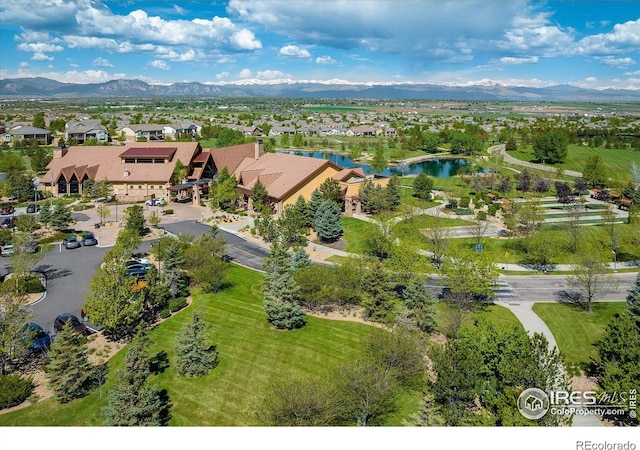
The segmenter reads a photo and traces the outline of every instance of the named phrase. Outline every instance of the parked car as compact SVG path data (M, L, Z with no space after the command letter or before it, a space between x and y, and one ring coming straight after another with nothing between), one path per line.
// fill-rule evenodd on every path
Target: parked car
M25 326L25 330L24 337L30 341L29 351L33 353L46 350L50 347L51 342L51 338L48 332L47 332L39 325L35 323L29 323Z
M6 244L4 245L3 245L0 251L1 256L9 256L13 254L15 250L14 245L12 244Z
M71 325L76 333L86 334L88 331L86 327L75 315L69 313L65 313L57 316L54 322L54 329L56 332L60 332L68 321L72 324Z
M28 253L36 253L39 251L40 247L38 242L36 241L31 241L26 244L25 245L25 252Z
M127 276L134 276L138 278L138 280L142 280L146 278L146 276L148 269L139 264L135 264L137 265L128 266L126 270Z
M85 233L82 237L82 245L85 246L90 246L97 245L98 241L95 237L93 233Z
M152 265L150 261L145 258L141 258L133 257L128 260L127 260L125 264L127 268L135 266L142 266L143 268L148 270Z
M4 229L13 228L14 226L14 224L13 217L6 217L0 224L0 228Z
M28 213L32 213L30 214L37 213L40 209L39 205L35 204L31 204L27 206L26 211Z
M1 208L0 211L0 215L7 215L12 214L16 211L15 210L13 206L6 206Z
M164 198L152 198L154 199L150 199L145 202L145 205L150 206L162 206L166 205L166 202Z
M81 247L80 243L75 236L69 236L71 237L64 238L62 243L65 248L69 249L73 249Z

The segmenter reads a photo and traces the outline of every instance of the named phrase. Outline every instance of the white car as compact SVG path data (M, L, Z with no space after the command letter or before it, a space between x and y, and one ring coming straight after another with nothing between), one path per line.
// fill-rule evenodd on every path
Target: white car
M164 199L165 198L152 198L154 199L150 199L145 202L145 205L150 206L164 206L166 203Z
M2 247L0 252L1 256L9 256L13 254L14 252L14 245L12 244L6 244L3 246Z

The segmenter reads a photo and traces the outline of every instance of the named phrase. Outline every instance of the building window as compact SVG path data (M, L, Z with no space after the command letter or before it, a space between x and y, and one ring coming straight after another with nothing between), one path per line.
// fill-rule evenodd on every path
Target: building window
M164 162L165 162L163 158L154 158L153 161L154 163L159 164L164 164Z
M134 189L133 185L129 185L129 189L132 190Z
M125 158L124 161L126 163L134 163L136 162L134 158Z
M138 185L138 189L142 189L142 186L140 185Z
M152 163L153 161L153 159L149 158L138 158L136 162L141 164Z

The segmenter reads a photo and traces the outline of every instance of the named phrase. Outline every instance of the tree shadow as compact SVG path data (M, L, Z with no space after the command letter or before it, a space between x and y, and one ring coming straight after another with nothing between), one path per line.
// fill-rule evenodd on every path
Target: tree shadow
M171 418L171 410L172 404L167 390L165 389L158 392L161 404L160 416L160 420L161 426L166 426Z
M33 271L43 273L48 281L53 279L66 277L72 275L74 272L67 268L61 268L55 267L51 265L40 265L33 268Z
M170 366L168 355L166 351L160 351L153 356L150 361L150 371L155 375L162 373Z
M555 291L554 295L556 299L559 303L571 304L579 307L584 310L586 309L585 304L586 300L582 294L576 291L565 290Z

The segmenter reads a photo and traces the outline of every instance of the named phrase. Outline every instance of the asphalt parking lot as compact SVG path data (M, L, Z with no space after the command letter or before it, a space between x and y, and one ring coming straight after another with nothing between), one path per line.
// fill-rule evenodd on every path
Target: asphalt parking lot
M52 334L54 318L61 313L70 313L80 317L82 307L85 302L85 296L89 290L89 282L102 263L109 246L100 246L82 247L75 249L67 249L57 242L42 257L32 270L44 273L47 279L47 292L43 298L30 306L33 314L33 320ZM231 256L233 262L253 269L262 270L262 259L267 255L267 250L230 233L220 231L219 236L227 242L226 253ZM199 235L209 229L208 225L200 223L194 219L167 223L162 227L169 233L176 235ZM1 258L0 263L0 276L5 276L9 272L10 258ZM135 253L147 253L151 248L151 240L145 240ZM85 229L89 228L88 217L75 217L80 222L86 222L75 225Z

